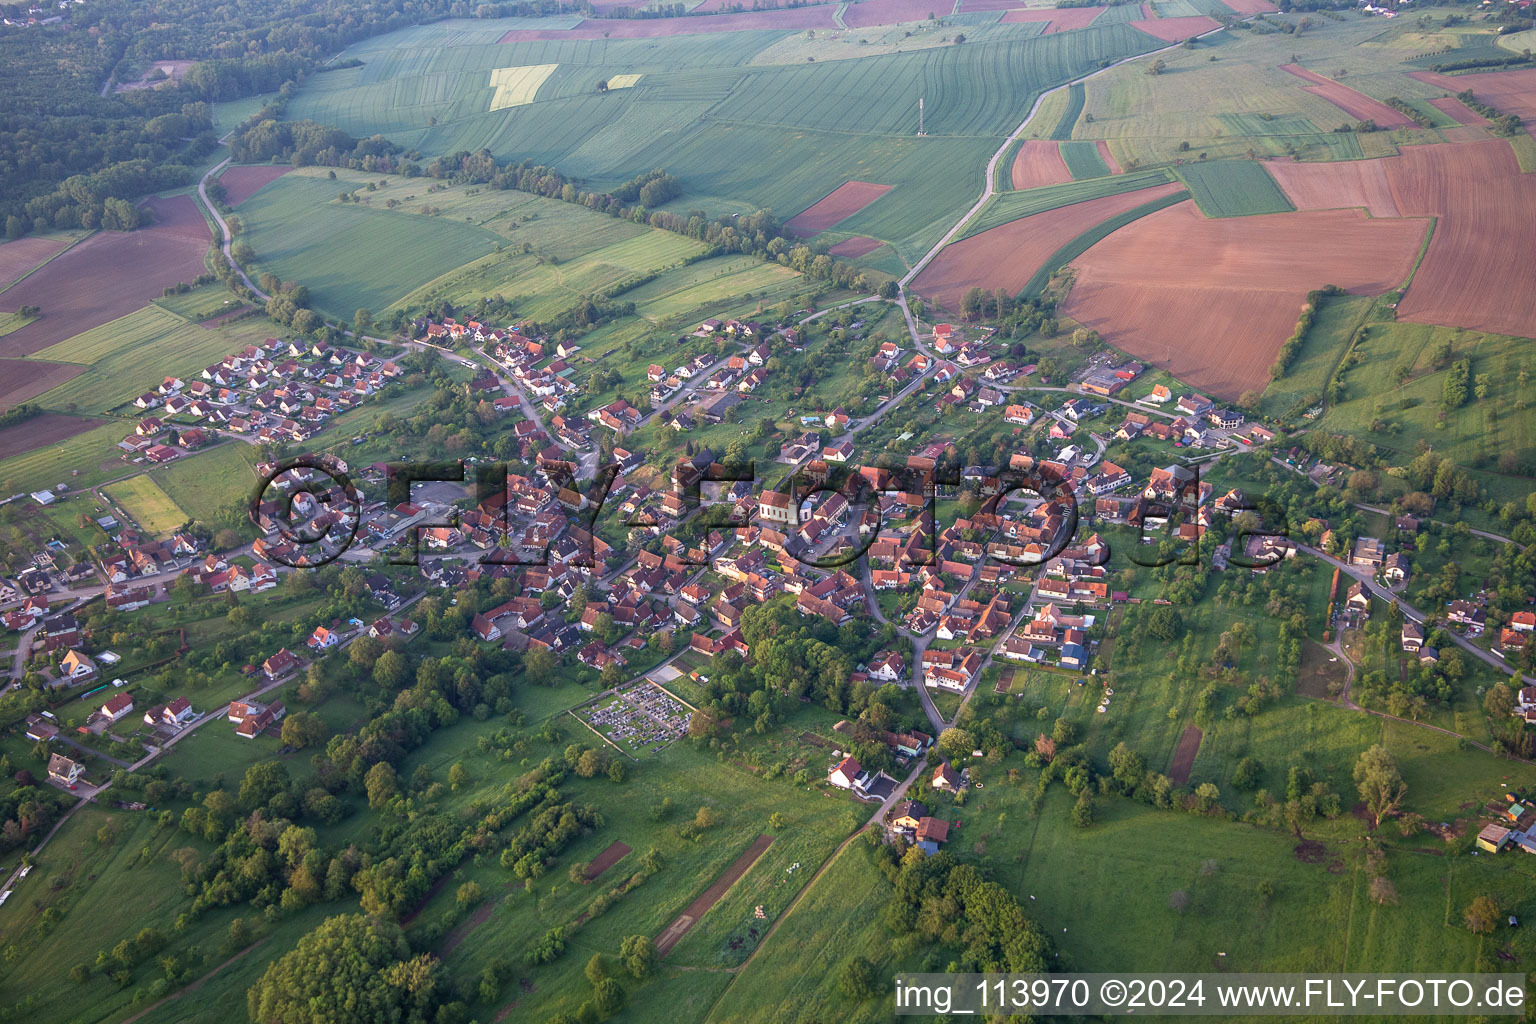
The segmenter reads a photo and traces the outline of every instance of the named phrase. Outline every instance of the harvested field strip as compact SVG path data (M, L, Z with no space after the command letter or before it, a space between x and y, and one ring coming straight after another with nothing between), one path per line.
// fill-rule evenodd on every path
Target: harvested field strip
M1373 120L1379 127L1390 129L1419 127L1412 120L1397 110L1328 78L1294 64L1285 64L1281 69L1312 84L1304 87L1308 91L1326 100L1358 121Z
M1024 141L1017 153L1011 167L1011 179L1013 190L1023 190L1068 182L1074 177L1063 157L1060 143L1053 140L1031 140Z
M1236 13L1244 15L1275 12L1279 9L1267 0L1222 0L1222 2Z
M492 69L488 84L495 89L488 110L493 111L531 104L541 86L559 68L557 63Z
M958 311L963 294L976 285L990 290L1002 287L1012 294L1020 293L1052 256L1090 229L1147 202L1182 190L1179 185L1165 184L1150 189L1091 199L1022 218L951 244L911 283L914 291L948 309Z
M1104 163L1111 174L1119 174L1123 173L1123 169L1110 151L1106 140L1098 140L1095 144L1098 150L1100 158Z
M1227 217L1286 212L1296 209L1260 164L1249 160L1188 163L1175 171L1189 186L1192 196L1207 217Z
M844 23L853 29L926 20L931 12L940 16L950 13L953 5L941 5L936 8L933 0L860 0L860 2L848 4L842 14Z
M658 956L663 958L714 904L719 901L736 881L748 871L774 841L772 836L760 835L700 896L699 895L671 925L656 938L655 945Z
M569 29L516 29L506 32L499 40L500 44L545 40L576 40L653 38L698 33L719 33L761 30L794 32L810 29L834 30L838 28L833 16L836 9L834 5L730 14L642 19L587 19Z
M1101 143L1085 141L1061 142L1060 147L1061 154L1073 179L1080 180L1106 176L1112 172L1102 157L1100 149Z
M962 239L1023 217L1068 205L1167 183L1175 179L1167 169L1157 169L1064 184L1023 192L999 193L965 228Z
M289 165L242 165L228 167L217 180L224 187L227 205L236 207L262 188L293 169Z
M881 247L884 243L877 239L861 236L856 236L833 245L828 250L830 254L847 258L857 258L868 254Z
M584 870L584 876L587 882L593 881L601 876L605 871L631 852L631 847L621 841L616 841L602 851Z
M798 234L809 235L831 227L859 212L890 190L893 186L859 181L847 181L817 202L785 222L785 226Z
M1078 82L1068 86L1068 104L1058 122L1049 135L1050 139L1061 141L1069 140L1086 103L1086 90L1083 83Z
M642 78L643 74L624 74L610 77L607 81L607 87L609 91L634 87Z
M1177 787L1187 783L1203 736L1202 730L1194 725L1188 725L1180 738L1169 771L1169 777Z
M1135 28L1164 42L1179 42L1221 28L1221 24L1214 19L1206 16L1135 20L1129 23Z
M1138 219L1188 198L1189 192L1181 190L1143 204L1109 219L1085 232L1054 253L1035 273L1020 291L1023 297L1033 297L1043 293L1055 271L1071 262L1105 237Z
M0 310L14 311L25 305L39 305L45 313L38 320L0 339L0 356L23 356L129 313L160 295L166 286L191 281L206 270L204 259L212 239L207 225L190 195L166 199L152 199L147 204L156 222L131 232L102 231L68 249L0 294Z
M1189 201L1151 214L1108 236L1072 263L1078 273L1062 311L1132 355L1163 368L1191 386L1231 401L1249 389L1263 389L1276 351L1292 329L1307 292L1329 282L1356 294L1380 294L1402 285L1410 273L1430 221L1371 219L1356 209L1208 219Z

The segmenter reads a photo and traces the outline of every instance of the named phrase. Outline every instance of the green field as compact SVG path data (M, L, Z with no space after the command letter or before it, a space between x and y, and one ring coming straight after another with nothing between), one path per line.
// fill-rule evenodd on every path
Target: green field
M1253 161L1190 162L1178 168L1176 172L1187 185L1198 206L1207 217L1226 217L1289 212L1295 209L1261 165Z
M1060 152L1073 178L1079 180L1100 177L1110 174L1110 170L1093 142L1069 142L1061 143Z
M246 500L256 480L254 468L260 450L240 440L224 444L151 471L149 476L187 516L208 525L219 521L230 509Z
M1530 482L1498 472L1501 458L1510 458L1527 474L1536 463L1536 414L1521 408L1517 378L1521 368L1530 362L1528 340L1457 329L1406 323L1372 323L1357 346L1358 364L1344 373L1344 398L1331 405L1321 423L1326 428L1357 435L1397 454L1393 461L1407 463L1421 441L1467 468L1489 471L1478 478L1500 500L1524 501ZM1443 340L1451 343L1451 360L1471 359L1473 377L1488 374L1488 395L1484 398L1470 397L1464 405L1449 412L1442 427L1439 423L1443 381L1447 370L1429 365L1431 350ZM1399 385L1399 366L1409 376Z
M1321 402L1329 379L1337 367L1355 330L1375 301L1369 296L1335 296L1325 299L1295 361L1284 376L1271 382L1264 391L1262 409L1266 416L1292 420L1309 405Z
M239 309L246 304L221 284L216 283L193 288L190 292L159 297L154 304L193 322L201 322Z
M1162 168L1082 181L1077 181L1023 191L997 194L960 233L957 240L1023 217L1076 203L1151 187L1173 181L1174 177L1168 170Z
M158 384L168 375L195 377L202 369L254 340L270 336L276 330L264 317L245 320L217 329L205 329L159 306L152 305L34 354L34 358L87 365L89 369L36 399L46 408L99 413L117 409Z
M1087 97L1086 86L1082 83L1074 83L1068 88L1066 103L1048 137L1054 140L1063 141L1071 139L1074 128L1084 109Z
M147 533L154 536L165 536L188 521L188 516L152 478L146 475L140 475L101 489L103 493L113 500Z
M113 447L127 431L122 423L113 421L47 446L0 460L0 489L12 493L52 487L62 482L76 489L123 475L129 468L117 457L120 453Z
M246 228L242 236L257 253L257 267L308 286L315 309L349 321L356 309L383 310L418 287L492 251L503 239L488 230L442 217L425 217L335 202L342 188L322 175L288 174L270 184L241 206L240 217Z

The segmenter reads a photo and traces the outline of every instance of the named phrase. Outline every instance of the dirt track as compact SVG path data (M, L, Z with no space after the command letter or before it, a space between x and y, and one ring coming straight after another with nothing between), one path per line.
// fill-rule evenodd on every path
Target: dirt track
M1182 786L1187 783L1203 736L1202 730L1196 726L1189 724L1181 736L1169 770L1169 777L1175 786Z
M664 957L714 904L720 900L734 883L743 875L771 844L774 840L772 836L760 835L705 891L688 906L684 912L656 938L655 945L658 955Z
M584 874L588 882L596 880L609 868L631 852L631 847L621 841L616 841L602 851L586 868Z

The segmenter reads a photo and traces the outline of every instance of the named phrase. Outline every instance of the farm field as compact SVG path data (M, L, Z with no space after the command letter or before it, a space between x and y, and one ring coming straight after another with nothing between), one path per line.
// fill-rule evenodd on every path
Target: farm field
M1514 251L1536 204L1507 142L1493 139L1472 143L1406 148L1399 157L1387 158L1341 172L1332 165L1274 165L1275 176L1301 209L1347 204L1364 206L1377 216L1437 217L1434 235L1397 314L1399 318L1525 336L1536 335L1536 297L1516 280L1522 272L1497 254Z
M1307 91L1324 98L1356 121L1374 121L1377 125L1387 128L1411 128L1415 123L1401 112L1326 77L1294 64L1281 65L1283 70L1312 84L1306 87Z
M1357 211L1291 213L1210 220L1201 216L1193 203L1183 203L1145 217L1101 241L1073 263L1078 272L1064 311L1134 356L1160 366L1195 387L1230 400L1266 384L1269 363L1294 324L1306 292L1329 282L1358 294L1378 294L1402 285L1411 270L1428 222L1421 220L1369 220ZM1219 362L1210 357L1216 350L1225 354Z
M150 536L164 537L188 521L188 515L147 475L139 475L103 488L102 492L120 507Z
M106 422L95 421L85 430L71 433L44 446L22 450L0 460L0 489L10 493L53 487L61 482L76 489L124 475L127 470L114 446L127 431L121 421L111 420Z
M64 250L74 240L68 235L34 235L0 243L0 290L5 289L46 261Z
M11 426L0 428L0 462L34 449L47 447L99 426L101 422L90 418L54 413L43 413Z
M308 286L315 309L349 320L356 309L384 310L413 289L492 251L502 238L483 228L439 218L370 209L335 202L338 185L322 176L289 174L273 182L242 204L241 217L246 226L244 238L256 252L259 268Z
M839 186L826 196L785 222L785 226L803 235L810 235L835 225L859 212L889 191L892 186L866 182L850 181Z
M234 508L244 512L244 504L257 480L255 468L260 449L236 440L199 452L194 457L181 459L150 471L149 477L188 517L207 525L220 522Z
M1101 177L1113 172L1105 157L1106 149L1102 141L1098 142L1078 141L1060 143L1061 153L1071 173L1072 178L1078 180Z
M1526 121L1536 118L1536 67L1505 71L1448 75L1425 71L1410 73L1411 78L1444 91L1452 96L1470 89L1476 99L1493 107L1503 114L1516 114Z
M963 240L1021 218L1071 205L1150 188L1173 181L1174 177L1168 170L1159 168L1116 176L1063 184L1014 193L999 193L969 222L958 237Z
M199 323L222 318L228 315L249 307L221 284L217 283L195 287L188 292L162 296L154 300L153 304L167 310L187 320Z
M1052 140L1025 140L1019 149L1011 165L1011 181L1013 190L1024 190L1063 183L1072 180L1074 176L1066 163L1059 143Z
M912 282L912 289L952 311L959 311L961 298L970 287L1002 288L1016 295L1055 253L1080 235L1102 223L1146 203L1181 191L1180 185L1168 184L1094 199L1037 214L975 234L944 249Z
M105 412L115 410L159 384L168 375L197 375L203 368L254 340L269 337L276 328L264 318L253 318L215 329L200 327L154 304L41 351L38 357L82 365L83 371L38 398L45 407L67 411Z
M1179 177L1189 186L1192 196L1202 212L1209 217L1227 217L1286 212L1295 208L1260 164L1252 161L1224 161L1212 163L1197 163L1184 165L1177 170Z
M253 194L290 171L291 167L279 165L232 165L219 175L218 182L224 186L228 205L237 208Z
M204 258L212 239L207 226L189 195L149 201L156 222L131 232L104 231L87 238L0 294L0 309L12 312L27 304L40 306L43 316L27 326L0 338L0 356L29 356L63 338L68 338L131 312L160 294L165 286L191 281L205 271ZM120 272L127 265L136 269L131 275Z

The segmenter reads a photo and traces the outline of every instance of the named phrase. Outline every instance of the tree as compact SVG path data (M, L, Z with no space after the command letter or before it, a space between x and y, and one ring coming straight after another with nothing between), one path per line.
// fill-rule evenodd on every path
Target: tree
M1170 643L1179 638L1183 628L1182 616L1171 605L1162 605L1154 608L1148 619L1148 631L1156 637Z
M286 716L281 727L281 740L284 745L299 749L320 744L326 739L329 729L322 717L314 712L297 711Z
M458 790L468 783L469 779L467 771L461 763L457 762L450 767L448 779L453 792Z
M350 663L364 669L372 669L384 652L384 646L377 638L364 634L353 641L348 650L348 656Z
M1190 900L1187 891L1183 890L1176 890L1170 894L1168 902L1169 907L1176 912L1181 914L1188 908Z
M1094 816L1094 804L1089 791L1085 789L1080 794L1073 808L1071 817L1074 825L1080 828L1087 828L1093 824Z
M628 973L637 980L642 980L650 975L657 963L657 954L652 940L646 935L631 935L622 940L619 953L620 959Z
M371 311L365 308L358 308L354 315L354 325L358 335L363 335L374 327L374 321Z
M387 762L380 761L371 767L365 775L365 788L371 809L379 809L387 805L399 792L398 779L392 766Z
M585 975L590 984L595 985L609 977L605 963L600 953L594 953L585 967Z
M601 1015L608 1016L616 1012L622 1007L624 1000L623 990L614 978L605 978L594 985L593 1002Z
M404 685L409 676L410 667L404 655L395 651L385 651L375 662L372 673L374 682L383 689L392 690L398 689Z
M951 727L942 731L938 738L938 745L941 752L951 760L961 759L969 756L974 747L974 740L970 733L963 728Z
M253 1023L281 1021L285 1024L336 1024L343 1021L425 1024L432 1019L446 989L437 959L428 954L412 955L399 926L393 922L352 914L329 918L300 940L294 949L272 963L247 995L248 1014Z
M546 685L553 685L555 671L558 665L558 658L553 651L545 647L530 647L523 656L524 673L527 679Z
M1238 762L1233 775L1233 785L1237 790L1245 792L1251 791L1257 788L1262 777L1262 767L1259 761L1252 757L1244 757Z
M461 910L467 910L483 902L485 897L483 888L476 882L472 880L464 883L459 887L456 893L456 903Z
M878 988L874 965L866 957L854 957L845 962L839 972L839 986L845 995L855 999L867 999L877 994Z
M270 760L252 765L246 772L240 787L238 800L241 806L247 809L255 809L263 806L277 794L286 790L291 782L287 767L278 761Z
M1362 753L1357 760L1353 775L1361 798L1371 816L1373 828L1379 826L1382 819L1396 811L1406 793L1406 786L1394 758L1382 745L1376 744Z
M1464 921L1469 930L1477 934L1487 934L1492 932L1497 924L1500 912L1499 908L1489 896L1479 896L1470 904L1465 912Z
M696 813L694 821L695 827L701 830L709 828L717 823L718 817L716 813L711 807L705 805L700 807Z
M1485 695L1483 704L1486 714L1490 717L1502 722L1514 713L1516 703L1514 693L1507 684L1501 682L1491 686Z

